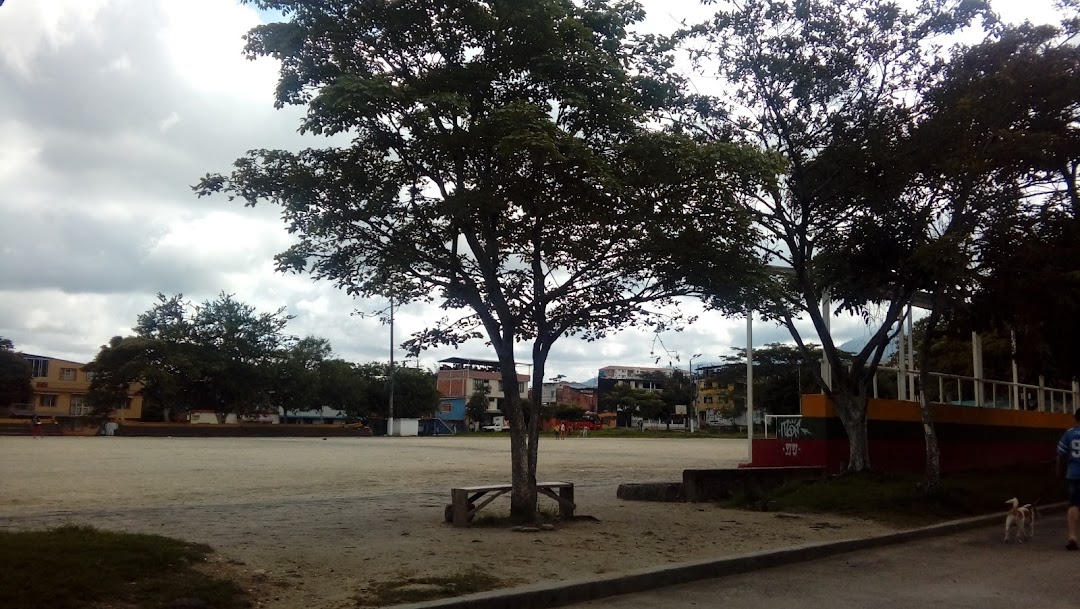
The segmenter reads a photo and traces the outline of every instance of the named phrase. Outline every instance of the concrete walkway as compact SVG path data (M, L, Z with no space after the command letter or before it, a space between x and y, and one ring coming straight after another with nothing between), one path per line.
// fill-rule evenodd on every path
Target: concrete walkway
M1002 526L980 528L967 532L862 551L791 565L573 605L577 608L669 609L719 607L766 609L858 609L867 608L912 609L950 608L965 609L1075 609L1080 607L1080 552L1064 551L1064 516L1060 514L1037 521L1036 539L1026 544L1002 543Z

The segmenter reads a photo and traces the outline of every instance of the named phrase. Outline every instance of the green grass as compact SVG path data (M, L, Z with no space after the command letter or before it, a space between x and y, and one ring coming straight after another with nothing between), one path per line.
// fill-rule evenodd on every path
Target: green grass
M425 577L409 577L369 584L369 587L356 597L357 605L362 606L380 606L416 602L482 592L504 587L508 582L475 568L454 575Z
M1024 503L1048 504L1059 501L1063 494L1062 486L1047 468L1024 468L1001 471L972 472L943 476L940 487L934 492L927 494L921 488L922 476L913 474L887 474L873 473L853 474L814 480L792 481L770 490L753 490L736 494L727 504L734 507L816 513L825 513L868 518L903 526L917 526L952 519L1005 511L1004 501L1016 496Z
M108 532L85 526L65 525L54 529L25 531L0 531L0 602L6 609L91 609L101 605L146 608L162 607L178 598L198 598L214 609L234 609L251 606L240 587L231 582L215 579L194 569L212 550L207 546L159 536Z

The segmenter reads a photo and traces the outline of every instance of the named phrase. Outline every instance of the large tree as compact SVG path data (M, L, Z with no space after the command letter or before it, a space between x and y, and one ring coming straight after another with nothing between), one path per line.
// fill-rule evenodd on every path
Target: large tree
M269 374L269 387L267 404L279 411L286 418L291 411L318 410L323 406L320 400L322 393L321 386L323 378L322 371L324 363L332 353L331 345L327 339L308 335L286 348L279 349L263 370Z
M394 417L418 418L432 415L438 408L440 394L437 388L436 376L427 370L403 367L396 367L393 372ZM368 385L369 402L374 413L384 417L388 415L390 370L385 364L372 364L368 367L378 372Z
M115 408L122 393L126 397L130 383L139 381L147 413L159 413L164 420L170 420L173 414L195 408L213 408L222 422L228 414L251 414L273 409L274 389L282 389L281 368L270 370L294 344L294 339L283 332L290 318L281 310L262 313L224 293L217 298L195 305L185 300L180 293L169 297L159 293L157 304L138 317L134 336L113 338L85 368L96 375L90 387L91 400L101 412ZM322 339L308 339L321 346Z
M703 69L730 91L735 110L704 127L723 137L730 133L785 157L788 166L778 186L757 191L742 201L766 236L761 245L762 254L778 268L760 295L759 311L785 325L807 357L812 355L795 321L808 318L831 371L831 379L817 378L840 417L849 440L848 470L869 469L866 410L877 366L921 282L926 249L935 243L932 211L936 203L913 184L909 165L896 162L900 145L912 127L915 92L937 60L937 37L955 32L987 8L981 1L924 0L908 10L886 0L744 0L723 3L713 19L684 33ZM856 314L874 325L870 341L845 364L830 329L830 317L840 312ZM707 289L708 276L696 278Z
M738 270L755 262L746 250L753 232L732 204L732 190L754 187L775 172L775 164L755 151L717 140L707 143L676 129L660 130L665 118L689 116L696 109L679 95L684 83L670 73L671 56L656 39L632 37L627 31L644 17L635 2L548 0L324 0L244 0L263 9L282 11L288 20L254 28L247 37L249 57L271 56L282 62L275 104L308 107L300 131L336 137L334 146L298 152L258 150L237 161L231 175L208 175L195 187L200 196L222 191L251 205L266 200L281 206L284 220L299 242L277 258L280 269L311 272L358 296L388 296L400 301L442 297L444 308L464 311L413 338L412 349L486 337L500 362L511 428L512 518L534 519L540 394L547 356L557 338L574 334L593 340L630 323L671 323L658 309L686 291L681 281L657 272L686 244L706 237L728 258L723 293L739 292ZM533 366L533 398L528 413L519 400L517 367L521 342Z
M1061 322L1080 315L1080 156L1080 52L1076 2L1062 2L1061 26L1026 24L1001 31L984 42L962 50L950 64L942 88L968 115L964 121L986 135L985 160L1008 170L1024 197L1023 205L998 210L980 242L980 273L973 300L973 310L967 316L976 330L1017 335L1017 359L1021 367L1033 370L1055 383L1067 384L1080 376L1080 357L1075 346L1080 339L1075 324Z
M22 355L14 351L14 343L8 339L0 337L0 408L7 408L14 404L21 404L28 403L32 398L33 392L31 381L33 373L31 367Z

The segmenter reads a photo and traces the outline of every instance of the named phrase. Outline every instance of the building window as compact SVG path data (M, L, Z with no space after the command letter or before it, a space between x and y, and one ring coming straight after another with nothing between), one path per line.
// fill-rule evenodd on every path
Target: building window
M60 381L76 381L77 376L77 369L73 368L60 368Z
M33 377L38 378L43 378L48 376L48 368L49 360L44 358L26 358L26 360L31 366L33 373Z
M39 406L46 408L52 408L56 407L58 400L58 395L54 394L43 394L39 396Z
M440 402L440 413L450 413L452 410L452 404L449 402Z
M519 394L524 394L526 391L526 384L524 383L519 383Z
M131 409L132 403L132 398L128 397L125 401L121 402L117 409L121 410L127 410Z
M94 378L95 374L95 373L87 371L85 374L87 382L92 382Z
M473 379L473 388L474 392L483 392L488 386L488 381L479 379Z
M91 409L89 402L85 394L76 394L71 396L70 400L69 413L73 415L82 415L89 414Z

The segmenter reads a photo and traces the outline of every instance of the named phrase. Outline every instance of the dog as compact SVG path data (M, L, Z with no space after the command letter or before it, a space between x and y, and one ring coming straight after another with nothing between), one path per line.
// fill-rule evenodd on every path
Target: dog
M1010 533L1015 530L1013 537L1018 543L1022 543L1034 537L1034 530L1035 510L1031 504L1020 505L1018 499L1015 497L1005 502L1010 508L1006 515L1004 538L1005 543L1010 540Z

